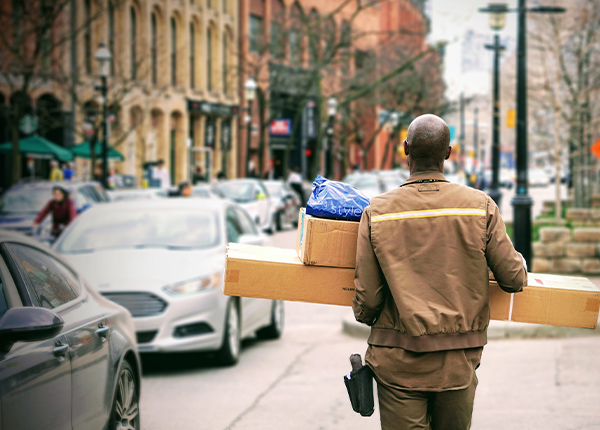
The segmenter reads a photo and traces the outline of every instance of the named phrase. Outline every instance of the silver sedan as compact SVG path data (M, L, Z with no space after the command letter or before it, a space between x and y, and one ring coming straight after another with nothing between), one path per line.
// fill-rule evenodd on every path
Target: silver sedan
M261 245L264 237L243 208L225 200L193 199L175 199L116 203L93 208L74 221L55 244L55 249L64 256L106 297L129 309L134 318L140 352L216 351L221 364L234 364L238 360L241 339L255 335L266 338L279 338L283 328L283 302L260 299L229 297L222 294L226 244L232 242Z

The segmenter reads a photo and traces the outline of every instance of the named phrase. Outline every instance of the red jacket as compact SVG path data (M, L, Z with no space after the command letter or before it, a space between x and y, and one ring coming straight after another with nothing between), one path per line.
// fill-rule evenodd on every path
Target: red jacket
M67 198L61 202L59 202L53 199L49 201L35 219L34 222L38 224L46 217L48 213L52 213L52 235L56 236L75 218L77 214L75 206L71 200Z

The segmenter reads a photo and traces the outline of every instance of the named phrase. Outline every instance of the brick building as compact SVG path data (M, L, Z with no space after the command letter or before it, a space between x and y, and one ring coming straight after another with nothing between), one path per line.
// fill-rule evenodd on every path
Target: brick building
M339 109L335 122L335 130L332 148L326 145L326 133L322 132L328 119L326 101L332 95L342 102L360 88L365 88L379 76L384 68L381 61L391 48L403 48L402 55L414 55L426 48L425 40L428 23L423 11L423 2L418 0L386 0L356 13L357 3L338 1L325 2L316 0L240 0L240 99L246 108L243 84L250 75L258 82L259 93L252 105L250 148L247 148L247 116L240 116L240 147L238 163L240 176L244 176L247 153L254 165L266 171L271 159L277 176L283 176L288 168L300 167L307 179L315 171L326 172L332 177L342 178L351 166L363 164L363 158L367 157L367 169L379 168L390 132L387 127L379 133L379 112L388 106L381 106L382 96L375 90ZM287 133L275 134L269 128L269 120L284 120L289 126ZM435 68L428 72L441 82L438 53L433 53ZM354 133L345 125L353 114L361 117L352 119L356 125ZM376 137L366 151L364 142L370 136ZM411 108L408 103L400 103L392 109ZM390 168L394 161L391 155L387 164ZM441 101L443 91L436 96Z

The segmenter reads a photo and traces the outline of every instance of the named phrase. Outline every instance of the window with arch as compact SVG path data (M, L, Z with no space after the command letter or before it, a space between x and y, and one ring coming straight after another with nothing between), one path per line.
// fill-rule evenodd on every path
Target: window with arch
M282 0L272 0L272 20L270 26L271 33L270 40L270 55L276 59L283 60L285 57L286 38L284 29L285 17L285 6Z
M151 46L151 82L156 85L158 81L158 57L157 59L158 51L158 28L156 13L152 11L151 16L151 38L150 42Z
M171 17L170 21L171 39L170 49L171 65L171 85L175 86L177 83L177 48L176 50L177 44L177 29L175 17Z
M310 29L308 32L309 63L311 67L315 67L320 59L321 49L321 26L319 13L314 8L310 11L309 18L309 25Z
M195 27L193 22L190 22L189 29L190 27L190 40L189 44L190 48L190 57L189 61L190 65L190 88L194 89L196 87L195 70Z
M133 7L130 7L130 59L131 63L130 74L132 80L137 78L137 18L135 10Z
M290 60L293 64L300 65L302 62L303 55L302 36L302 21L301 23L302 12L298 3L295 3L292 8L291 13L291 23L289 33L289 42Z
M213 58L212 59L213 54L212 43L213 35L213 31L210 25L207 30L207 51L206 55L207 63L207 87L208 91L212 91L213 89Z
M83 40L84 46L84 65L86 73L90 74L92 71L92 52L91 23L91 4L90 0L84 0L84 21Z

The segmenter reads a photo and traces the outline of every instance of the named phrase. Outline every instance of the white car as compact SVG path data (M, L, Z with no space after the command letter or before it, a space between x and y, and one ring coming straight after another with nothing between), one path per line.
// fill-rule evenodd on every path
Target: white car
M61 236L54 246L101 294L128 309L133 315L140 352L217 351L217 357L222 364L233 364L238 361L241 339L255 335L265 338L277 338L282 334L284 312L282 302L262 299L233 297L222 294L226 245L230 242L261 245L264 239L245 210L236 204L223 200L201 199L162 199L151 201L119 202L94 208L76 219Z
M528 173L528 181L530 186L547 186L550 182L550 178L546 172L542 169L530 169Z
M268 191L261 180L248 178L246 179L237 179L222 181L215 185L215 190L225 198L238 204L248 211L248 213L259 227L264 231L270 233L274 233L275 229L274 220L275 209L272 205Z

